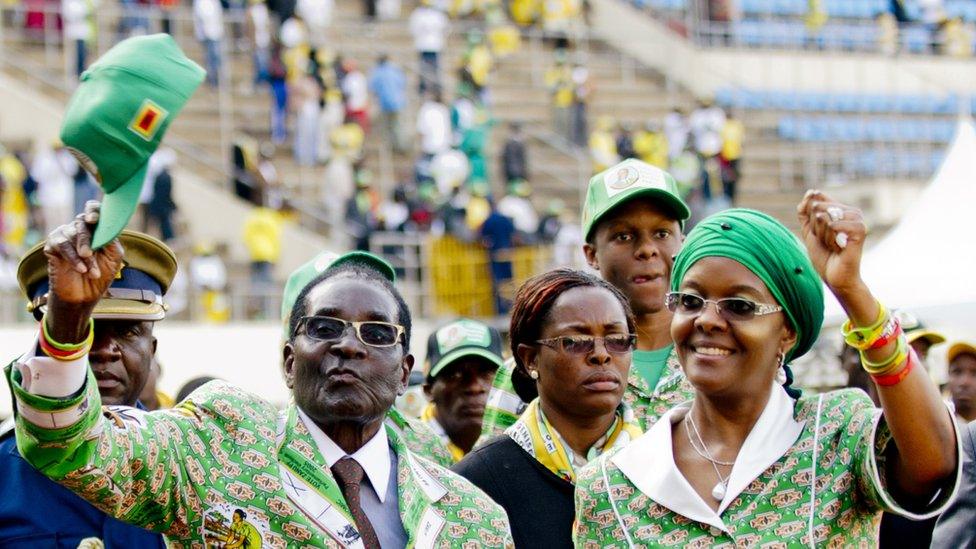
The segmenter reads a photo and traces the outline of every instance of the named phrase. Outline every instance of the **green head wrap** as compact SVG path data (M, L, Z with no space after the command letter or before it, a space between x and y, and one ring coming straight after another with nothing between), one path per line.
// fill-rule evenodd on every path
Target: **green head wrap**
M675 258L671 280L672 290L677 291L686 273L695 262L706 257L725 257L740 263L761 279L784 311L797 335L797 342L786 354L784 365L787 374L786 391L796 399L800 391L789 387L793 380L792 372L786 364L808 352L818 336L823 320L824 300L821 280L809 259L802 244L784 225L764 213L747 209L730 209L711 216L702 221L689 233L680 252Z

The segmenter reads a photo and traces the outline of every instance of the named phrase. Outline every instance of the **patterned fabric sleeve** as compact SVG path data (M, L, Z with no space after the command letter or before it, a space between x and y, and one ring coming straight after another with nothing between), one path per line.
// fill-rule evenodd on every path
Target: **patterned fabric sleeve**
M23 387L20 372L15 368L8 368L7 375L17 402L16 436L19 450L26 460L48 477L75 492L109 515L150 530L185 538L200 519L201 504L194 488L205 485L207 473L200 462L187 455L190 448L198 455L207 450L202 439L209 438L211 445L220 443L219 424L211 407L216 401L197 406L192 398L175 409L151 413L124 406L102 407L96 381L90 370L79 394L61 399L44 397L27 392ZM38 425L40 418L57 416L66 420L63 426ZM238 413L225 403L230 414Z
M476 446L484 443L499 435L503 434L506 429L515 423L526 405L517 395L512 384L512 377L515 366L514 359L510 358L496 372L489 395L483 419L481 436Z
M867 395L857 390L838 391L838 400L825 402L824 406L842 406L849 410L849 423L843 432L844 440L841 447L852 452L852 470L856 478L858 496L869 511L881 510L916 520L921 520L939 515L950 503L958 489L962 461L961 446L957 434L955 449L958 457L956 470L953 474L951 482L941 488L932 501L923 508L908 509L898 502L889 489L886 477L887 450L889 443L893 444L893 437L880 409L874 407Z
M603 476L603 467L607 467L608 475L614 466L607 460L607 456L602 456L583 468L578 473L575 491L575 519L573 527L573 537L574 547L585 549L595 549L613 546L625 546L625 537L609 501L609 491Z

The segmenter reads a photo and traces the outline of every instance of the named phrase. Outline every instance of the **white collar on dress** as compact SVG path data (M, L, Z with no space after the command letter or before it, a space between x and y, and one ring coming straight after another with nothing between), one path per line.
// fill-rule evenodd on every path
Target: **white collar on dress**
M385 503L390 475L391 465L391 452L385 426L381 425L376 434L359 449L351 455L347 454L306 415L299 407L298 413L330 469L334 464L347 455L359 463L363 469L381 503Z
M686 412L692 403L687 402L672 409L663 416L642 436L609 458L637 488L655 502L685 517L727 531L721 515L735 498L758 476L781 457L795 443L803 429L805 422L794 421L795 401L778 385L774 384L767 404L742 446L729 477L726 495L717 512L713 511L692 488L675 464L672 443L672 425Z

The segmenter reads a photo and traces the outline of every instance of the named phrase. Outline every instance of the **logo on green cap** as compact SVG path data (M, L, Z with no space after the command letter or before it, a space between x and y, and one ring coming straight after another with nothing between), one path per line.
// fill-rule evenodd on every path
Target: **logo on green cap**
M145 99L134 117L127 128L146 141L151 141L155 136L160 127L163 120L168 116L168 112L150 99Z
M628 166L624 166L606 176L606 183L609 189L620 190L627 188L637 182L640 176L636 169Z
M651 188L667 190L667 184L664 178L663 172L648 165L642 165L636 163L623 163L608 170L604 176L604 183L609 198L636 185L641 188Z
M467 320L461 320L444 327L438 331L436 335L438 346L442 355L459 346L469 346L488 347L491 342L491 337L488 329L485 325Z

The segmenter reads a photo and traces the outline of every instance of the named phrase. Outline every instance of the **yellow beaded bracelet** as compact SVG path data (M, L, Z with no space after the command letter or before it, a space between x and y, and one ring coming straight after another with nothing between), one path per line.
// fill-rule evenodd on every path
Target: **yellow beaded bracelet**
M863 350L860 354L861 362L863 369L873 376L884 376L892 373L906 360L910 348L906 336L902 335L897 339L897 345L895 351L888 357L881 361L876 362L872 362L867 359Z
M888 312L884 305L877 301L879 309L879 315L875 322L870 326L866 327L854 327L852 321L849 319L843 324L841 329L846 343L850 346L862 350L869 348L873 343L883 335L889 323L890 317Z

